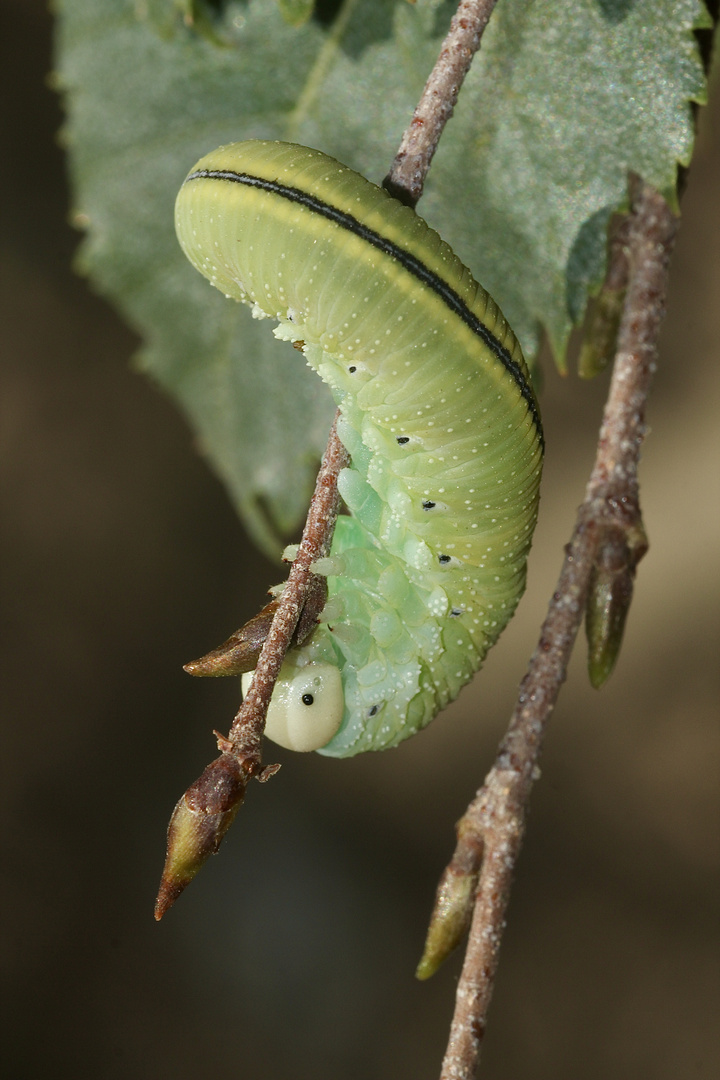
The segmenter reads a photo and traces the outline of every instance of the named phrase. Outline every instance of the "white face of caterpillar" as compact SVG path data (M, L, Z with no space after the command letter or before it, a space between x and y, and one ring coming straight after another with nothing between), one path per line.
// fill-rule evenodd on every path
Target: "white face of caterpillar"
M286 661L274 690L266 722L265 735L280 746L296 751L315 751L326 745L338 731L343 717L344 701L341 673L337 667L321 661L313 661L300 667ZM247 692L253 672L242 675L243 694Z

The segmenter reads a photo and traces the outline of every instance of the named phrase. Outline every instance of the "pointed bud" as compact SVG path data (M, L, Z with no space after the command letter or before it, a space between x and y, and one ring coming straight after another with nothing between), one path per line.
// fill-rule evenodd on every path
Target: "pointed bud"
M273 600L221 645L202 657L185 665L184 670L193 676L223 676L240 675L255 669L263 646L278 606L278 600Z
M626 620L631 604L637 563L647 550L647 539L641 526L636 526L625 533L618 529L610 534L600 550L591 576L586 607L586 635L588 643L588 671L592 686L598 689L606 682L612 672L620 652Z
M242 675L255 669L280 601L274 598L262 610L228 638L223 644L200 658L184 665L184 670L194 676L208 676L213 677ZM319 575L312 575L303 608L292 639L292 645L302 645L307 641L317 626L318 618L327 601L327 578Z
M174 809L168 829L167 853L155 909L155 919L159 921L212 853L217 851L244 798L246 779L236 759L224 752L207 767L201 776L185 793Z
M588 642L588 671L592 686L598 689L606 682L612 672L620 652L625 625L633 594L633 574L626 568L618 573L609 572L605 569L596 567L591 578L586 611L586 634Z
M451 862L442 875L438 888L434 908L427 933L423 955L415 973L417 979L422 980L430 978L459 944L470 925L474 904L479 872L461 869Z

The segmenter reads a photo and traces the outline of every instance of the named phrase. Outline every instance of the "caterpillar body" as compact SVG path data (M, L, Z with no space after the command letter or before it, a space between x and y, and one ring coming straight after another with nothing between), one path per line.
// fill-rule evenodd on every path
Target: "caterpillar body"
M498 308L440 237L413 211L358 174L318 151L286 143L251 141L221 147L200 160L183 183L176 203L176 227L181 246L194 266L228 296L251 305L255 316L276 319L275 336L300 344L307 360L329 386L342 413L337 431L352 460L340 476L339 490L351 514L339 518L329 557L316 568L328 578L328 601L310 641L288 653L270 708L266 734L285 746L340 757L395 745L427 724L473 675L512 614L524 589L527 556L536 519L543 450L540 414L520 346Z

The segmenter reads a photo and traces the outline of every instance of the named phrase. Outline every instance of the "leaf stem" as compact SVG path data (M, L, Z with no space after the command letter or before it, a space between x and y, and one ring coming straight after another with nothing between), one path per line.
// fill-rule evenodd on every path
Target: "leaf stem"
M404 134L398 151L383 185L391 194L413 208L421 197L426 176L446 123L452 115L463 82L497 0L460 0L448 32L409 125Z
M288 119L285 127L286 137L289 141L294 141L300 128L321 88L358 1L359 0L345 0L334 20L301 92L295 106Z
M220 749L232 753L257 775L261 761L261 739L268 707L275 683L307 597L316 576L312 574L311 567L316 560L328 554L340 504L337 483L339 472L349 464L349 455L336 434L337 418L336 414L313 494L301 542L267 637L263 646L249 691L233 721L228 738L219 745Z

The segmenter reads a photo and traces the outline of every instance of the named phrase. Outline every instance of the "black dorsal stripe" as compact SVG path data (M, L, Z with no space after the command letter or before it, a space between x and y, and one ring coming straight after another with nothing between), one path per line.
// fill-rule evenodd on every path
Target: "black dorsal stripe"
M443 301L486 345L510 374L527 403L537 431L541 447L544 443L542 425L533 392L520 367L500 341L470 309L452 287L411 253L369 228L350 214L335 207L302 190L257 176L228 170L211 170L199 169L186 176L186 183L196 179L222 180L260 189L306 207L312 211L350 231L376 248L394 258L409 272L438 295Z

